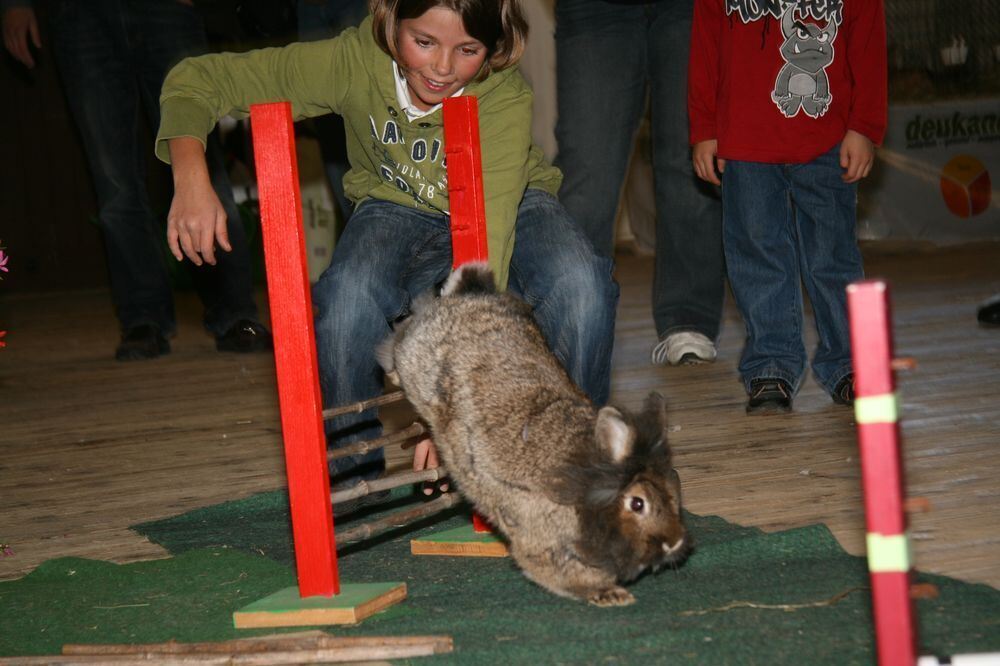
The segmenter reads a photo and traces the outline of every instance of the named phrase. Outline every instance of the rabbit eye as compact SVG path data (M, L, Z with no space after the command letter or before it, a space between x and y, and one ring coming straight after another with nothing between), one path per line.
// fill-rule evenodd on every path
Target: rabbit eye
M644 509L645 503L643 499L639 497L632 497L629 502L629 509L634 512L639 513Z

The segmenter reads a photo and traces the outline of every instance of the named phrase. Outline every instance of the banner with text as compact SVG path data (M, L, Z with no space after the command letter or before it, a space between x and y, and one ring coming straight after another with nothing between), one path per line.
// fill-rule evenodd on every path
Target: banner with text
M878 150L878 164L869 180L863 181L859 193L859 236L871 239L887 238L931 241L942 245L980 240L1000 240L1000 196L997 191L1000 184L1000 98L917 105L890 105L887 135L883 147Z

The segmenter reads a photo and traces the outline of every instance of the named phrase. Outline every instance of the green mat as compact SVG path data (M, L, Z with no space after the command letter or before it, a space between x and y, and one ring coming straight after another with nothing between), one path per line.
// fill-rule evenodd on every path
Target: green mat
M509 559L418 557L409 554L409 539L459 525L466 519L463 511L453 511L373 540L343 547L338 555L342 582L406 581L410 594L405 601L357 625L326 628L331 633L344 636L449 634L454 638L455 651L450 655L410 660L450 664L660 663L729 664L873 664L875 657L865 560L847 555L823 525L770 534L733 525L715 517L687 516L689 528L696 540L697 550L681 568L647 576L631 586L638 603L626 608L602 609L555 597L524 579ZM233 630L231 612L295 581L285 493L274 492L207 508L134 528L174 553L171 559L122 565L71 558L48 561L22 580L0 583L0 655L57 653L63 643L191 641L222 640L281 630ZM940 597L917 602L922 653L949 654L1000 650L1000 591L939 576L919 575L917 580L937 585ZM741 601L767 605L797 605L833 599L843 597L820 607L795 609L722 608ZM396 491L392 508L421 500L416 496Z

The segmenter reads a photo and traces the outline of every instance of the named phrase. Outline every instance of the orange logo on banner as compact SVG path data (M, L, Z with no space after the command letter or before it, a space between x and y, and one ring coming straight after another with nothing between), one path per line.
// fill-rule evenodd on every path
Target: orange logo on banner
M957 155L948 162L942 170L940 184L942 195L949 210L959 217L966 218L983 212L990 203L991 191L991 183L989 173L983 163L976 158L968 155Z

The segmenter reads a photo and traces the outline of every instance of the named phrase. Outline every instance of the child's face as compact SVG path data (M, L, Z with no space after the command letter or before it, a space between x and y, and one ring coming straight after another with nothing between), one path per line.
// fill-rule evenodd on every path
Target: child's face
M403 71L414 104L422 110L427 110L440 103L463 87L477 75L487 55L487 49L482 43L467 34L459 14L452 10L436 6L415 19L405 19L400 22L397 37L398 51L403 62L398 63Z

